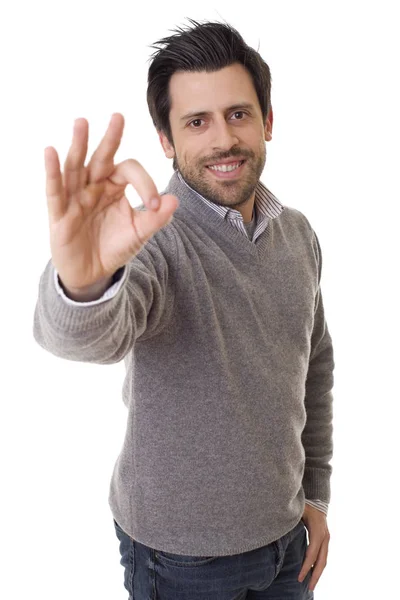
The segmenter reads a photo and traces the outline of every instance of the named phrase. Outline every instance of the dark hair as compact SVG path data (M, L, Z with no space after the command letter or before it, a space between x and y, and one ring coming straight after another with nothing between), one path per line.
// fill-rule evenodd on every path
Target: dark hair
M241 63L251 75L260 105L265 125L271 105L271 76L269 67L257 51L247 45L238 31L228 24L216 22L205 22L201 24L191 19L188 19L193 26L186 29L180 28L175 29L176 34L162 39L149 46L156 49L149 60L153 59L148 72L147 103L155 128L165 134L170 144L173 145L172 135L169 118L171 104L169 90L169 82L172 75L178 71L199 72L204 71L209 72L216 71L235 63ZM174 158L173 167L175 171L177 166Z

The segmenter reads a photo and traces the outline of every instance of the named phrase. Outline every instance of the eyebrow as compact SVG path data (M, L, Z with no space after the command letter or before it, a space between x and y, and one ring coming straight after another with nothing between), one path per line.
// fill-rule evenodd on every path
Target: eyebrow
M181 122L193 117L199 117L208 116L212 113L209 111L203 111L199 110L201 111L196 111L188 113L181 117L180 120ZM230 106L225 109L225 113L235 110L244 109L242 108L254 110L254 105L250 103L241 103L239 104L235 104Z

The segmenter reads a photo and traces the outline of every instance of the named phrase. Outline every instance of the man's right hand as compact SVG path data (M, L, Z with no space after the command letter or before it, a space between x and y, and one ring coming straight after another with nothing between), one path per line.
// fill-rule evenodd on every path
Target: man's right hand
M146 242L160 229L171 221L180 201L173 195L159 195L152 179L143 167L135 159L128 159L114 166L114 156L120 144L124 126L124 116L119 113L114 113L104 136L87 166L84 165L88 147L88 122L84 118L75 120L73 138L61 175L57 151L52 147L45 148L46 190L48 208L52 261L64 286L68 289L78 293L109 280L114 273L140 251ZM124 193L128 184L133 185L148 210L140 211L132 208ZM150 202L154 197L159 199L159 209L152 209Z

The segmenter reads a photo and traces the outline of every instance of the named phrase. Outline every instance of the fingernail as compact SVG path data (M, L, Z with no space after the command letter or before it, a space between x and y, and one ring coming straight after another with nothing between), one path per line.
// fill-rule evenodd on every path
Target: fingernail
M149 204L151 209L158 209L159 205L159 200L158 198L155 198L151 199Z

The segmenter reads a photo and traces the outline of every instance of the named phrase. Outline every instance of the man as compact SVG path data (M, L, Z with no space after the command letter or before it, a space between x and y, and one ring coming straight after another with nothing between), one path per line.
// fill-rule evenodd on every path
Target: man
M309 599L326 564L329 538L326 516L331 493L333 349L325 318L320 285L322 258L318 238L302 212L284 205L259 181L266 161L266 142L272 139L271 77L268 66L229 24L191 22L192 27L160 41L149 70L147 100L165 155L173 160L174 173L165 192L160 197L151 178L137 161L129 159L115 166L113 160L121 139L124 123L122 115L114 113L105 136L85 168L89 127L85 119L76 120L73 141L61 175L56 149L46 148L45 159L52 258L41 277L34 326L35 340L48 351L65 359L108 364L125 359L126 373L122 396L129 411L125 440L113 472L109 500L125 572L125 586L131 598L188 599L228 600ZM133 210L123 193L128 183L134 185L144 201L143 210Z

